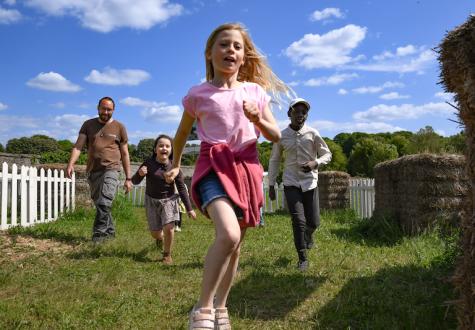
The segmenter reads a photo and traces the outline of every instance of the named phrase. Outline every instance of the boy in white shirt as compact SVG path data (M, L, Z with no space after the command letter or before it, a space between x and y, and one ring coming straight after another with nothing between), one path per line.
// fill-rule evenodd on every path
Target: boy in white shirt
M306 251L313 246L313 233L318 228L320 221L318 193L318 167L329 163L332 156L329 148L317 130L305 124L310 108L310 104L302 98L298 98L291 101L288 112L291 124L283 130L280 142L274 143L269 164L269 196L271 200L275 200L275 193L274 184L279 171L279 164L283 153L285 158L283 177L284 191L292 222L294 241L299 259L297 268L304 272L308 267Z

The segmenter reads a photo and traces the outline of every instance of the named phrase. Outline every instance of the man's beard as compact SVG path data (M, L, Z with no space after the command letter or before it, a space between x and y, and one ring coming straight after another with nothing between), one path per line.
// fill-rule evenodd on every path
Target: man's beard
M99 116L101 120L101 121L105 122L109 121L112 116L112 114L100 114Z

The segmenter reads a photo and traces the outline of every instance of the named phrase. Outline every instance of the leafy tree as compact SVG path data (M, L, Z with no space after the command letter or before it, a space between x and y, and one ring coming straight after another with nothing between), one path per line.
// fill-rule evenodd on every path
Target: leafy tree
M411 142L408 147L408 151L412 154L419 153L441 153L445 152L445 143L444 138L436 133L431 126L427 126L421 129L411 137Z
M330 139L326 138L324 138L325 141L330 149L332 153L332 159L330 163L322 167L321 170L334 171L342 171L346 172L347 170L348 160L346 156L343 152L343 150L341 146L335 142Z
M455 135L449 136L451 137L446 138L446 148L447 152L454 153L464 154L467 146L466 143L466 136L464 131L461 131L461 132Z
M338 143L342 146L343 150L343 151L347 158L349 158L354 146L362 139L370 136L369 135L368 133L356 132L355 132L348 135L338 135L334 138L337 138L337 141L342 141L342 144ZM341 133L344 134L349 134L347 133Z
M349 173L353 176L374 177L374 166L383 161L398 158L397 147L391 144L386 144L370 138L362 138L355 146L349 159L348 165Z
M0 142L0 152L4 152L4 148L2 144Z
M130 161L135 162L141 162L141 159L138 159L138 157L136 155L137 146L134 144L128 144L128 148Z
M58 142L54 139L44 135L35 135L29 138L27 137L15 138L8 141L6 150L10 153L25 154L32 154L39 155L45 152L54 151L58 151L59 147Z
M134 155L138 161L143 161L151 156L153 152L153 144L154 146L155 139L147 138L149 139L144 139L140 140L135 151L135 155Z
M66 140L59 140L57 141L59 149L66 152L70 153L73 147L74 147L74 142L73 144L70 140L64 139Z
M409 154L409 146L411 142L409 138L405 137L404 135L394 134L392 134L394 135L390 138L389 143L395 146L396 146L398 153L399 156L401 156Z
M273 144L267 141L263 141L265 142L259 143L257 145L258 153L259 157L259 161L260 161L264 169L264 171L268 171L269 161L271 155L272 149Z
M42 164L61 163L65 164L69 162L70 152L69 152L61 150L59 151L51 152L46 152L40 155L39 160L39 161ZM76 164L79 164L83 165L87 163L87 154L85 153L81 153L79 158Z

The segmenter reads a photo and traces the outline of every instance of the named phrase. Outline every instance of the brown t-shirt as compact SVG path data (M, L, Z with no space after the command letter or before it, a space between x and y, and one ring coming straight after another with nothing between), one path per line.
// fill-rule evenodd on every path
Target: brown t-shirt
M106 124L101 124L97 117L84 122L78 134L85 134L87 138L86 143L88 151L87 172L93 172L105 170L120 170L121 166L121 160L120 145L127 144L128 140L126 129L123 124L115 120Z

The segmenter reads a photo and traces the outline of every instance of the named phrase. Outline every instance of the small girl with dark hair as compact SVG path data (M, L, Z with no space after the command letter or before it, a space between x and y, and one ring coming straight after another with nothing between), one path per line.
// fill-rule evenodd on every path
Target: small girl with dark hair
M172 145L172 138L166 135L159 135L155 141L152 156L144 161L132 178L132 183L137 185L146 177L145 205L147 218L150 231L152 236L156 241L157 247L163 248L163 255L162 262L168 265L172 264L171 252L174 235L174 231L175 221L179 220L179 198L183 201L188 215L196 220L196 215L192 208L188 192L185 185L183 173L180 171L173 184L167 183L163 174L171 169Z

